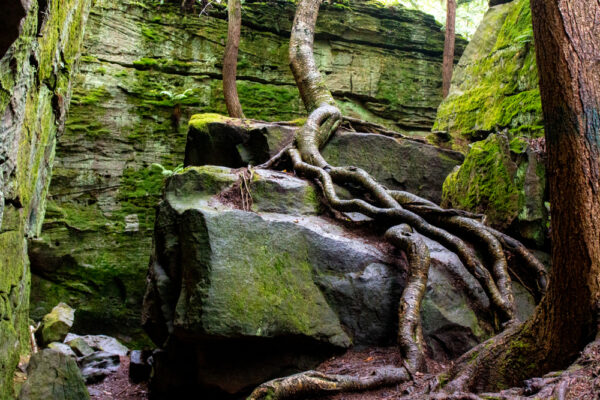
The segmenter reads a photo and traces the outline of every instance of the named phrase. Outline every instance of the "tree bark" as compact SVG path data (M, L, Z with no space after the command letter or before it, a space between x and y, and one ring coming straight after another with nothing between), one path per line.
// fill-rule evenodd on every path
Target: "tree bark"
M551 207L553 268L548 293L533 319L549 353L542 363L543 369L553 368L572 360L576 355L597 333L598 311L600 296L600 188L599 174L600 118L600 24L598 19L600 4L597 0L531 0L543 111L545 121Z
M552 231L552 257L553 265L547 293L533 315L527 322L480 346L463 357L458 371L454 371L456 378L449 386L449 390L486 390L515 385L527 377L540 376L548 371L565 368L598 333L598 316L600 296L600 187L599 175L600 113L600 25L598 21L600 2L585 0L531 0L533 21L548 158L548 178L550 190Z
M455 42L455 33L456 5L456 0L447 0L447 10L446 23L445 38L443 58L443 66L442 71L443 85L442 83L443 98L447 97L449 93L453 69L454 64Z
M223 88L226 106L230 117L237 118L244 118L244 116L238 95L236 83L237 67L237 62L240 39L241 23L241 0L228 0L228 36L224 54L223 65Z

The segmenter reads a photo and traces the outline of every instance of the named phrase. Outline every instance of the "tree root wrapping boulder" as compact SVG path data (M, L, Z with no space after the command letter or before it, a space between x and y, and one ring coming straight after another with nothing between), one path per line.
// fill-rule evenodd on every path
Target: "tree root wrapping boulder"
M152 340L162 349L153 355L154 370L150 385L153 396L197 394L210 398L226 398L247 393L255 386L269 379L312 368L325 359L354 345L390 345L396 342L399 297L405 284L407 265L401 253L371 237L368 221L360 235L325 215L314 186L289 174L265 170L235 170L223 167L204 166L187 168L167 179L164 198L158 208L142 320ZM434 358L445 359L458 356L493 332L487 297L455 255L431 240L423 238L429 248L432 264L422 311L423 331ZM463 281L476 290L467 293L460 290Z

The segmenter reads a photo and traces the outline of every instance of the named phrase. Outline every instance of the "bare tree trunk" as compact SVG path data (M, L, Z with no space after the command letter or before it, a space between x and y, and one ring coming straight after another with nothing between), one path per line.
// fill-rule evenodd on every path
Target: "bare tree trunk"
M449 93L454 64L455 42L455 29L456 9L457 5L456 0L447 0L447 10L446 23L445 38L443 58L442 77L443 81L442 85L443 93L443 98L447 97Z
M238 50L239 48L241 25L241 0L228 0L228 36L224 54L223 65L223 88L226 106L230 117L239 118L244 118L244 116L238 95L236 83Z
M577 0L532 0L531 3L545 125L551 205L553 267L547 293L530 320L477 348L463 357L461 369L456 375L457 379L450 384L452 390L486 390L515 385L527 377L540 376L549 371L563 368L575 359L579 351L598 334L598 307L600 303L600 90L600 25L598 21L600 6L599 1Z

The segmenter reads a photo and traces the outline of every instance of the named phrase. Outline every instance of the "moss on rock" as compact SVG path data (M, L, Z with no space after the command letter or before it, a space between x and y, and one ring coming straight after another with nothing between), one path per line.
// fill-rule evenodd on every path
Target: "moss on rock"
M527 141L520 137L510 138L501 134L496 134L472 145L463 164L448 176L444 183L442 206L456 208L484 214L491 225L503 230L510 229L523 238L542 247L546 241L548 216L544 204L546 197L546 185L544 168L537 155L529 149Z
M507 129L512 133L532 138L543 136L541 101L539 93L531 19L531 12L528 0L514 0L516 1L490 8L455 70L449 96L443 101L438 110L434 130L448 131L452 137L455 148L465 151L467 143L485 138L489 133Z

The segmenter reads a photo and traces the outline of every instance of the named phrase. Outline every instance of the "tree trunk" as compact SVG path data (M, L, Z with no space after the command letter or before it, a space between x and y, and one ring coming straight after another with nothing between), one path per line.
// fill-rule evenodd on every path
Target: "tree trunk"
M544 369L553 368L572 359L597 334L598 310L600 295L600 190L599 173L600 87L600 25L598 21L600 6L599 1L579 0L532 0L532 11L542 102L545 122L551 206L553 269L547 297L534 317L540 327L539 331L549 352Z
M446 23L445 40L443 58L443 67L442 71L443 85L442 84L443 92L443 98L447 97L449 93L454 63L455 43L455 31L456 5L456 0L447 0L447 10Z
M449 389L487 390L519 384L523 379L566 367L598 332L598 309L600 298L600 183L599 179L600 81L600 25L597 21L600 14L600 2L585 0L531 0L533 20L548 157L548 177L550 189L552 232L552 256L553 266L547 293L531 318L527 322L476 348L461 359L463 367Z
M241 23L241 0L228 0L228 36L224 54L223 65L223 88L226 106L230 117L237 118L244 118L242 108L240 103L236 85L237 65L238 52L240 39Z

